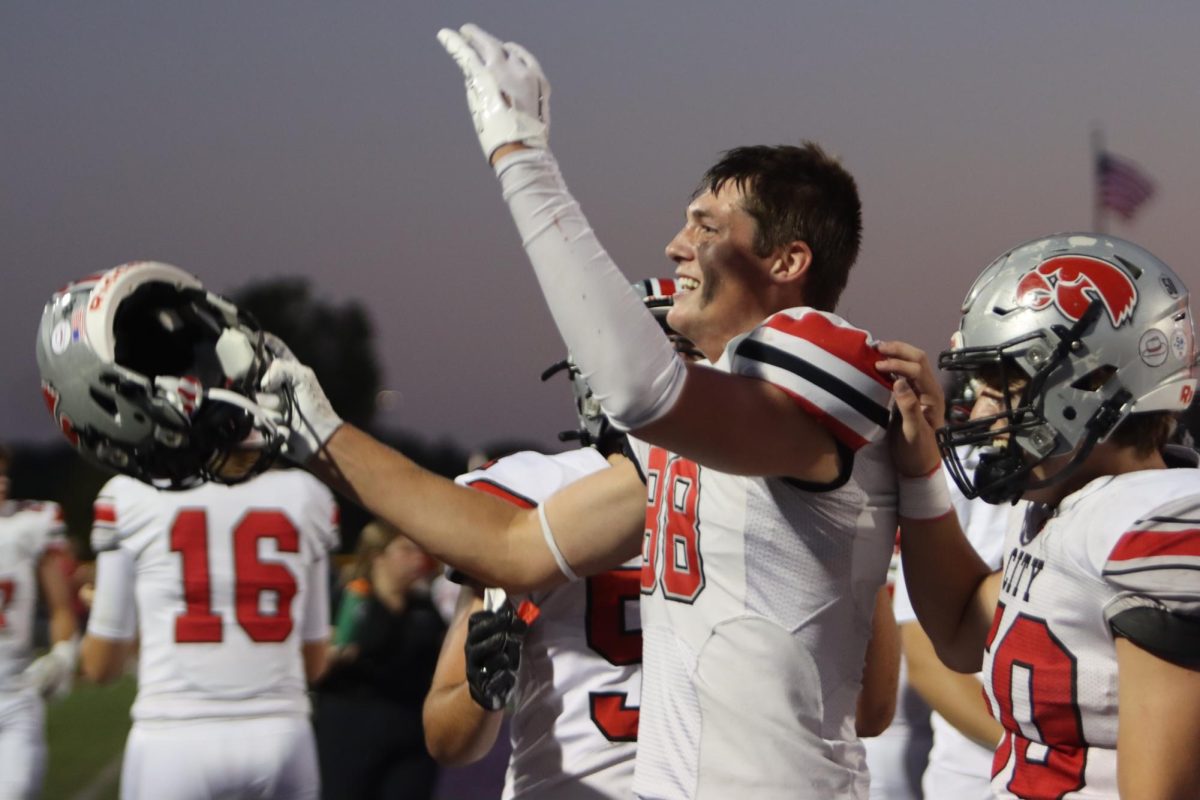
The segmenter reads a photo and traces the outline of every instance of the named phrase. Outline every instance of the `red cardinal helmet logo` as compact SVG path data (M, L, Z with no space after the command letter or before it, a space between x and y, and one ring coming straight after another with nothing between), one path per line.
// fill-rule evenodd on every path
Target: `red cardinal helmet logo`
M63 434L74 447L79 448L79 435L69 417L65 414L59 412L60 394L51 384L42 381L42 396L47 408L58 424Z
M1137 302L1137 289L1131 278L1122 270L1110 263L1097 258L1075 255L1052 257L1021 277L1015 289L1015 300L1018 305L1035 310L1041 310L1053 305L1070 321L1077 321L1093 301L1100 299L1113 326L1118 327L1130 319Z

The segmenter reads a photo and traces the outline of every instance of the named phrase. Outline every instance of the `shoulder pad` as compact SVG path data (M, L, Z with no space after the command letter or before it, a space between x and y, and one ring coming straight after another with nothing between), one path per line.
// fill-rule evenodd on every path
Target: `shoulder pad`
M1138 605L1115 614L1108 622L1115 636L1124 638L1162 659L1177 665L1192 668L1200 667L1200 619L1175 613L1161 606L1149 605Z

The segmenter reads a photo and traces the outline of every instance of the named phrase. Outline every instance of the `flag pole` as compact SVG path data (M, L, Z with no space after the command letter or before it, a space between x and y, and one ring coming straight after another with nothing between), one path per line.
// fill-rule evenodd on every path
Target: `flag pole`
M1106 216L1102 193L1102 180L1101 173L1104 150L1103 132L1099 124L1094 124L1091 134L1091 165L1093 188L1093 202L1092 227L1094 232L1102 234L1106 232Z

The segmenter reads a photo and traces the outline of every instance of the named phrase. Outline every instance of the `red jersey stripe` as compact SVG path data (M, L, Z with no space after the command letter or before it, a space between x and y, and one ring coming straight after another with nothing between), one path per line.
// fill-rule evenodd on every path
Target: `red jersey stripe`
M479 479L467 484L471 488L492 495L522 508L533 508L537 505L527 498L521 496L499 485L485 479Z
M1166 557L1200 557L1200 528L1180 531L1131 531L1124 534L1113 549L1109 557L1109 561L1126 561L1136 559Z
M767 320L763 325L811 343L859 370L863 374L890 390L891 382L876 370L874 365L882 357L869 341L867 332L855 328L841 326L819 312L812 311L797 317L785 312L777 313Z
M101 522L116 523L116 516L115 507L109 504L95 503L94 506L93 516L95 522Z

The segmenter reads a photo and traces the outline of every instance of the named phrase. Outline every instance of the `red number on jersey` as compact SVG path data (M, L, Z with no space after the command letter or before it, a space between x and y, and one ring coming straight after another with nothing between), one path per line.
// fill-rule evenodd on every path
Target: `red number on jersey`
M299 553L299 536L297 530L281 511L250 511L238 525L234 534L236 588L236 616L239 623L254 642L283 642L290 634L294 625L290 612L292 601L297 591L296 581L290 570L281 563L260 561L258 557L258 543L263 538L274 539L280 552ZM275 599L274 613L264 615L261 602L263 592L273 592Z
M1082 787L1086 756L1079 709L1075 703L1077 674L1076 659L1052 633L1044 620L1019 615L1000 641L993 656L991 680L1005 734L994 758L994 773L1003 768L1015 752L1014 770L1007 789L1015 795L1032 798L1057 798ZM987 646L991 650L997 626L993 625ZM995 618L1000 619L1005 607L1000 603Z
M182 573L186 612L175 619L175 641L181 643L213 643L222 641L222 619L211 610L211 586L207 545L207 523L206 512L201 509L184 509L178 513L170 531L170 550L181 553Z
M15 591L15 581L8 579L0 579L0 634L7 628L7 619L6 615L7 609L11 602Z
M299 553L299 534L291 522L281 511L249 511L233 531L235 612L238 623L254 642L282 642L292 631L291 603L297 592L297 583L291 571L282 563L261 561L257 553L260 539L274 539L280 552ZM186 612L176 618L175 641L181 643L213 643L223 641L222 618L212 611L212 592L208 553L207 516L203 509L186 509L179 512L171 528L170 543L172 551L181 553ZM263 592L273 592L276 607L269 613L263 613L261 604Z
M589 647L614 665L623 666L640 663L642 659L642 639L640 630L627 630L625 615L626 604L639 602L639 568L619 568L589 577L586 582L587 596L586 634ZM623 692L590 692L589 697L591 718L603 735L610 741L636 741L639 715L639 707L628 705L628 694Z
M678 457L668 458L666 451L653 446L649 454L647 467L648 499L644 537L641 588L642 594L652 594L660 584L667 599L690 603L698 597L705 585L701 552L698 515L699 499L699 466L694 462Z

